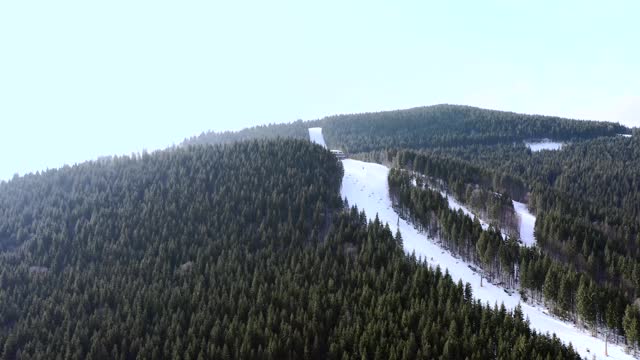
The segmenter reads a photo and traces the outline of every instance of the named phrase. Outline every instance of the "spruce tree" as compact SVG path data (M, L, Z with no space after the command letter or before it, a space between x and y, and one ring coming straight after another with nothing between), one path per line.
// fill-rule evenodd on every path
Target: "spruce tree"
M593 291L589 283L583 278L581 278L577 292L576 296L577 308L578 314L584 323L590 326L595 326L596 314L593 299L594 296Z
M638 318L638 312L634 305L628 305L625 311L625 313L622 321L627 343L627 346L635 352L636 347L639 341L640 332Z

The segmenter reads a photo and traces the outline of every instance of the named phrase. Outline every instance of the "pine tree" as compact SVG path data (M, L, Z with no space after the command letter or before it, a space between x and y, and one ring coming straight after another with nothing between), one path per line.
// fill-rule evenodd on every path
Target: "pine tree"
M594 295L590 285L584 278L581 278L577 292L576 297L578 314L584 323L590 326L595 325L596 315L595 308L593 300Z
M473 293L471 284L467 282L464 287L464 300L467 302L471 302L473 299Z
M554 267L550 267L547 271L544 281L543 288L543 293L545 300L550 302L554 307L557 297L559 284L558 284L556 271Z
M486 256L485 258L486 252L486 248L487 250L489 240L487 234L483 231L480 236L476 244L476 253L483 267L487 265ZM482 286L483 275L480 272L480 286Z
M399 227L396 231L395 237L395 241L398 246L402 249L403 247L403 241L402 236L400 232Z
M562 312L566 314L571 311L571 286L568 274L563 274L565 275L561 276L560 284L557 295L557 302Z
M639 341L639 336L640 332L638 320L638 313L634 305L627 305L623 319L623 327L626 336L627 346L635 351L636 346Z

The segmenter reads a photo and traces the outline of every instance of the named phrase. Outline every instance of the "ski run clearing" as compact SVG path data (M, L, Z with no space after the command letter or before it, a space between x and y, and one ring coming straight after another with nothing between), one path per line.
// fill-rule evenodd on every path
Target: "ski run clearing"
M322 132L322 128L315 127L317 128L310 128L308 129L310 138L311 141L324 147L325 148L327 148Z
M535 245L534 228L536 219L534 215L530 213L528 209L526 204L517 201L513 201L514 209L518 216L520 221L519 231L520 237L521 242L526 246L531 246Z
M535 152L543 150L560 150L564 144L560 142L554 142L548 139L544 139L543 141L535 142L525 142L525 145L531 149L531 151Z
M522 302L518 293L512 293L503 288L485 281L480 288L480 276L473 265L467 263L441 247L436 239L430 238L419 232L410 224L398 216L393 209L389 195L387 177L389 169L383 165L347 159L342 161L345 170L341 191L341 196L348 199L349 204L365 211L369 219L375 218L376 214L382 222L388 222L393 232L398 228L402 234L404 249L407 254L413 253L434 268L439 265L443 272L447 270L455 282L459 279L472 285L474 297L491 305L503 303L507 309L513 310L520 303L523 313L529 319L531 328L541 333L555 334L566 344L571 343L581 356L588 359L635 359L631 355L624 352L623 345L608 344L608 357L604 356L605 343L603 339L593 337L573 324L549 315L547 309L538 305ZM514 205L521 218L520 228L522 241L527 245L533 245L533 226L536 218L528 212L525 204L515 202ZM310 140L326 147L320 128L309 128ZM450 206L469 211L465 207L449 197Z

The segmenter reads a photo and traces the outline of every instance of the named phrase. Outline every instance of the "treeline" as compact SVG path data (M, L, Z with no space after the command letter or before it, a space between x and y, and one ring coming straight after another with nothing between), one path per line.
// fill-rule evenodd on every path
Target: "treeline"
M203 145L228 144L241 141L260 139L292 138L297 139L309 139L308 127L312 127L309 122L304 122L300 120L289 123L261 125L251 127L238 131L226 131L220 132L208 131L184 140L182 146L197 145Z
M431 236L440 239L445 247L465 260L480 267L489 279L494 279L508 287L520 287L520 293L524 299L531 298L546 303L556 315L570 319L578 319L592 329L605 328L617 342L624 333L627 343L632 347L638 346L640 339L637 334L639 318L635 306L630 303L624 294L617 288L599 286L586 274L581 274L571 265L559 263L535 247L522 247L512 238L502 236L499 230L492 227L484 230L477 218L472 219L461 211L451 210L446 199L437 191L413 185L414 177L405 170L391 169L389 176L389 191L394 206L399 213Z
M473 300L470 284L455 283L447 273L428 267L403 253L400 236L378 221L369 222L356 208L345 210L339 195L342 167L328 151L302 140L240 142L231 146L187 147L131 157L117 157L15 179L0 186L0 241L11 244L0 255L0 359L216 359L239 358L274 359L399 359L430 358L579 359L571 347L564 346L557 338L532 332L520 311L487 306Z

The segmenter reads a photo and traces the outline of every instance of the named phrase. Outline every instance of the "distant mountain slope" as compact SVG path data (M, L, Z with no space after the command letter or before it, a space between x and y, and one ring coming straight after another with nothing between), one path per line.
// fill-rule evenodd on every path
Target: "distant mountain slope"
M606 122L584 121L537 115L527 115L455 105L436 105L405 110L326 117L322 124L328 143L343 146L348 152L365 152L382 148L421 148L459 146L474 144L490 144L507 143L529 139L550 138L556 140L581 139L603 136L613 136L617 133L628 132L626 128L618 124Z
M264 138L285 137L308 138L307 127L322 127L327 142L330 147L340 148L351 153L365 152L390 148L424 148L458 146L473 144L495 144L534 139L550 138L556 140L570 140L587 139L603 136L614 136L620 133L630 133L629 129L619 124L608 122L574 120L550 116L528 115L456 105L437 105L403 110L331 116L318 120L312 121L254 127L237 132L217 133L206 133L194 138L188 139L184 144L209 143L221 143L252 138Z

